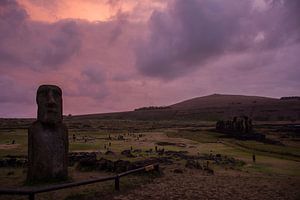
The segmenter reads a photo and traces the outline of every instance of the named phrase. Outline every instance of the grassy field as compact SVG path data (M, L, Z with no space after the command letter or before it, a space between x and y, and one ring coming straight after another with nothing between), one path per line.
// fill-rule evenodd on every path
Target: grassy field
M270 174L276 174L296 176L300 176L300 156L299 154L300 148L285 146L274 145L266 144L260 142L254 141L241 141L233 139L227 139L220 138L221 134L209 131L192 132L188 132L168 131L166 133L168 137L187 138L185 139L193 140L199 142L199 145L197 149L198 153L206 153L221 154L231 156L242 160L246 162L247 164L242 170L254 172L260 172ZM256 155L256 163L253 163L252 158L253 153Z
M129 159L119 154L122 151L129 148L145 150L154 149L158 142L164 141L178 143L184 143L187 147L182 147L174 145L162 146L166 150L170 150L175 151L186 150L191 154L204 153L209 154L211 153L231 156L242 160L248 163L246 170L284 174L299 175L298 169L300 160L300 148L294 147L265 144L255 141L239 141L234 139L222 138L222 134L216 133L208 130L190 131L178 129L168 129L157 132L133 133L129 135L128 132L120 133L107 133L107 131L85 131L71 130L69 133L69 147L70 151L93 151L103 153L109 149L117 154L109 157L115 160L120 159ZM0 136L0 157L11 155L27 156L27 131L24 129L16 129L9 131L1 131ZM256 156L257 164L252 164L252 156L253 152ZM124 140L119 140L115 139L120 135L124 136ZM145 157L151 155L143 153L139 159ZM72 139L74 133L76 140ZM108 140L109 135L113 140ZM14 139L16 144L11 144ZM139 134L143 135L137 139ZM87 138L86 142L84 138Z
M244 161L245 165L234 168L234 170L246 173L250 175L260 174L270 176L275 176L300 177L300 147L287 145L283 146L267 144L255 141L241 141L230 138L224 138L222 134L211 131L211 123L207 124L204 122L186 122L179 125L174 121L160 122L147 122L137 121L138 127L131 131L135 121L122 121L118 120L117 122L98 122L90 121L80 124L79 122L73 123L74 127L69 129L69 152L97 152L98 157L114 160L122 159L132 161L145 159L151 157L160 157L156 152L150 153L147 150L158 148L163 148L167 151L187 151L189 155L219 154ZM8 155L23 156L27 155L27 129L16 128L18 129L0 129L0 159ZM80 189L68 189L63 192L52 192L45 194L38 195L40 199L54 199L59 197L61 199L91 199L95 196L109 196L112 192L114 187L112 182L108 182L89 186L80 187ZM0 186L22 186L26 177L26 169L22 168L4 168L2 167L0 171ZM128 176L121 181L121 188L126 188L125 192L142 184L153 181L153 176L139 176ZM106 175L109 173L96 171L88 172L77 171L76 167L70 167L70 177L74 180L82 180ZM141 153L134 153L135 158L129 158L121 154L122 150L134 149L140 149ZM228 167L213 165L211 166L217 173L226 170ZM184 166L186 161L178 160L174 160L174 166ZM115 155L104 155L107 150L113 151ZM169 145L160 146L158 142L169 142ZM256 163L252 161L252 154L256 154ZM8 199L6 197L0 196L0 199ZM97 128L100 125L106 129ZM115 130L108 129L115 126ZM124 139L117 139L120 135ZM74 134L76 139L72 139Z

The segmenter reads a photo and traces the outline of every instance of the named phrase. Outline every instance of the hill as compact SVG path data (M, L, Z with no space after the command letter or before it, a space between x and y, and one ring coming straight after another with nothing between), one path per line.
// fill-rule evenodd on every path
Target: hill
M101 114L95 114L76 116L82 118L92 118L117 119L152 120L210 120L227 119L236 116L247 115L257 121L281 121L286 120L291 121L300 120L300 100L296 98L285 98L281 99L255 96L233 95L214 94L207 96L199 97L191 99L165 107L147 107L133 111Z

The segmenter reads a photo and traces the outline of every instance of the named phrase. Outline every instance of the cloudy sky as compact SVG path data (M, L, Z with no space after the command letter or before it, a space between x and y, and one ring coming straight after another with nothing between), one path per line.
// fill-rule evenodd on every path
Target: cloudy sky
M213 93L253 95L275 97L300 95L300 0L145 0L141 1L130 0L0 0L0 117L36 117L35 93L40 84L55 84L63 88L64 114L74 114L96 113L131 110L138 107L153 105L167 105L194 97L208 95Z

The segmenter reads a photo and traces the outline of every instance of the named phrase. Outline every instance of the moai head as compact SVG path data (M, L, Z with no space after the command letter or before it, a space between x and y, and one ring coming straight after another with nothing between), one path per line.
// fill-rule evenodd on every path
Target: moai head
M58 86L52 85L42 85L38 88L37 93L36 100L38 107L38 113L37 120L45 124L54 125L62 122L62 91Z

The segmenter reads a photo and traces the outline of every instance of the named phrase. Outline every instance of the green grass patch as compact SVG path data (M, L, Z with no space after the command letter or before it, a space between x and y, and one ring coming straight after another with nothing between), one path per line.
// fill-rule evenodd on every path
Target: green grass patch
M251 150L269 153L281 155L281 157L284 156L283 158L289 159L290 158L297 159L295 160L300 161L300 148L288 146L281 146L277 145L265 144L260 142L254 141L239 141L235 140L237 141L231 141L231 143L235 144L241 147Z
M244 161L248 164L240 168L246 171L263 173L268 174L275 174L296 176L300 176L300 171L299 173L300 165L299 161L294 159L290 159L290 155L281 155L287 153L292 153L297 154L299 149L292 147L273 145L260 143L255 141L241 141L233 139L228 139L218 138L218 135L215 134L208 131L194 132L172 132L170 131L166 133L169 137L179 137L192 140L199 142L197 146L197 151L200 153L208 153L225 155L239 159ZM252 156L254 152L256 155L256 163L252 163ZM212 143L213 140L217 143Z
M218 141L220 136L222 136L222 134L210 131L201 131L197 132L183 131L167 131L164 133L166 133L168 137L183 138L193 140L202 143L213 143Z

